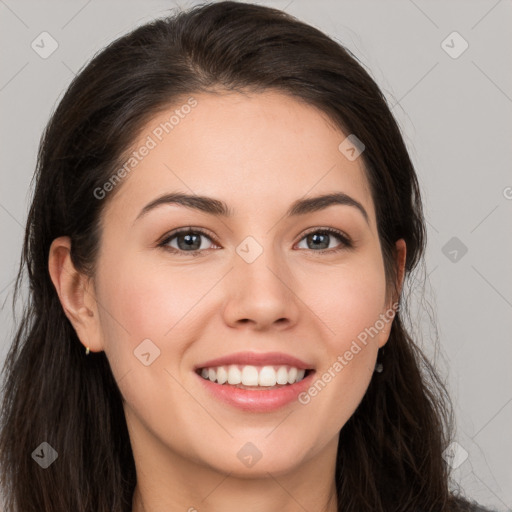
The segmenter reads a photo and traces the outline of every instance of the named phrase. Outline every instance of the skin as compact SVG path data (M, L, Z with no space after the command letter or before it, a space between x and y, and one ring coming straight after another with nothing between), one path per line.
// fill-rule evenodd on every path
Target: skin
M347 135L335 128L320 111L274 91L249 95L234 93L193 95L199 104L124 178L102 215L103 229L96 276L90 280L75 270L69 256L70 238L60 237L51 245L49 270L64 309L84 346L93 351L105 351L122 394L138 478L133 504L134 512L267 510L296 511L299 505L311 512L337 511L334 478L338 434L360 402L374 374L377 352L388 340L391 321L306 405L296 402L270 413L245 412L210 398L193 372L195 364L242 350L284 352L310 362L320 376L351 346L352 341L391 307L397 297L386 298L386 283L374 207L360 157L351 162L337 148ZM210 196L225 201L234 212L233 218L223 218L177 205L162 205L135 221L144 206L163 193L175 191ZM368 213L369 224L353 206L332 205L321 211L288 218L282 216L296 199L341 191L360 202ZM213 238L201 237L201 256L194 257L184 250L178 255L156 245L172 230L191 226L209 231ZM329 227L341 230L351 238L355 247L348 248L332 234L327 240L329 249L315 248L304 232ZM248 235L254 238L264 251L253 263L247 263L235 250ZM148 338L160 349L160 356L146 367L134 355L135 348ZM263 454L252 468L242 464L236 453L249 441ZM175 105L148 122L133 148L140 147L155 126L169 118ZM397 242L398 285L401 289L406 250L403 239ZM169 244L178 250L178 241L176 237Z

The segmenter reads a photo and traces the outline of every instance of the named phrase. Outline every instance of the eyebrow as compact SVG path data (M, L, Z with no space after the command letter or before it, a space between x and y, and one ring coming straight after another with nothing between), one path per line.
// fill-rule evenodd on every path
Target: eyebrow
M228 218L234 216L234 211L223 201L206 196L192 195L181 193L169 193L156 198L145 206L138 215L134 222L142 217L152 210L164 204L174 204L179 205L213 215ZM361 213L369 225L369 216L362 204L350 196L342 192L337 192L304 199L299 199L292 204L284 216L289 217L303 215L325 209L332 205L344 205L354 207Z

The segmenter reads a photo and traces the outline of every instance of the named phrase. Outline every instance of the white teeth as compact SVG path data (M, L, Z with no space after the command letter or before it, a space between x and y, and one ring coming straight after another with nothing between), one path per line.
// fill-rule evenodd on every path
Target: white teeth
M288 373L288 383L291 384L295 382L297 375L297 368L291 367Z
M265 366L260 370L258 382L259 386L275 386L277 381L276 377L276 373L273 367L269 366Z
M201 369L201 376L206 379L221 384L239 385L250 386L272 387L278 385L292 384L301 381L305 375L305 370L287 366L267 366L259 367L251 365L230 365Z
M278 369L276 377L277 384L282 385L287 384L288 382L288 373L287 368L283 366Z
M228 374L225 368L223 367L218 367L217 370L217 381L219 384L223 384L228 381Z
M258 369L254 366L244 366L242 372L241 379L242 377L242 384L246 386L258 386Z
M228 371L228 383L232 385L240 384L242 379L241 378L241 372L238 367L238 366L234 365L230 365Z

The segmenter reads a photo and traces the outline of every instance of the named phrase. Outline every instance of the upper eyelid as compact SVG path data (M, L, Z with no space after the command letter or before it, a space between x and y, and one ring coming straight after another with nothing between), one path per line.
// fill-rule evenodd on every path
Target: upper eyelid
M177 236L183 233L195 232L200 234L209 238L216 243L216 237L204 228L186 227L184 228L178 228L175 230L170 231L170 232L163 236L160 243L164 243Z

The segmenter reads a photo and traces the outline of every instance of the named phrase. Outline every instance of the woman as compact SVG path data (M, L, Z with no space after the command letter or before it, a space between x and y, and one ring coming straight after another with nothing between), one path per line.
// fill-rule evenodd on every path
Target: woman
M450 490L449 467L443 457L452 437L452 414L444 387L403 326L403 284L424 255L425 227L417 179L398 127L377 85L349 52L321 32L274 8L220 1L144 25L109 45L77 75L49 122L39 150L35 192L28 219L17 291L25 268L30 282L30 300L5 365L5 392L0 440L1 474L7 510L152 512L174 510L438 511L481 510Z

